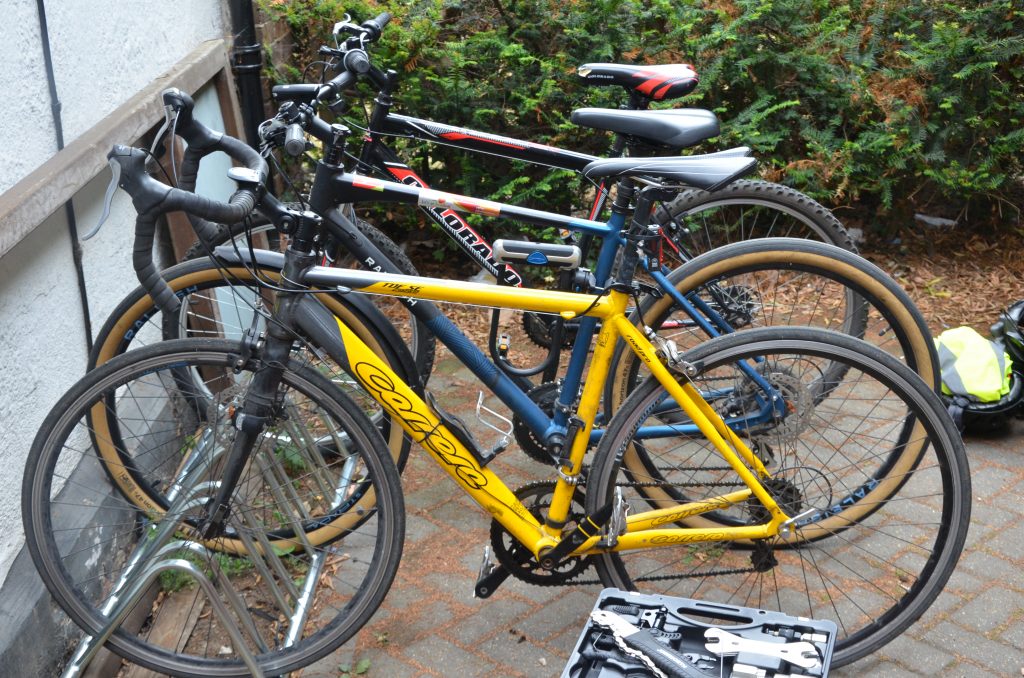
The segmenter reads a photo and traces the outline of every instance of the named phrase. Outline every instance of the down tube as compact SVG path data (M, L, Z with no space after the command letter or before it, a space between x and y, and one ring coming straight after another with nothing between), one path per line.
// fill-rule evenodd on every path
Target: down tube
M538 521L530 515L503 481L491 471L478 463L473 455L435 415L419 396L406 384L343 323L335 318L315 299L304 297L297 306L296 317L299 326L337 361L346 372L361 383L370 395L391 415L398 420L411 438L429 452L444 470L482 507L519 540L536 554L541 547L554 545L554 540L543 535Z

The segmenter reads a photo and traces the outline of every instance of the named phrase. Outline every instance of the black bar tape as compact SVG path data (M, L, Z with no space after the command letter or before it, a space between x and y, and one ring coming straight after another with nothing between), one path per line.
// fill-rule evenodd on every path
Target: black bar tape
M152 213L139 214L136 224L136 232L133 250L133 263L138 279L158 307L165 313L176 314L180 307L180 302L166 282L160 275L153 261L152 251L155 231L155 217Z

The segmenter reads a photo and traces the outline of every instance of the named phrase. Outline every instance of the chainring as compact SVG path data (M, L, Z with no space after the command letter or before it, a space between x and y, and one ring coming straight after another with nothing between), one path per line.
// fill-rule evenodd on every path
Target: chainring
M556 465L543 441L538 438L518 414L513 414L513 431L516 440L523 452L532 459L547 465ZM557 382L547 382L533 387L526 394L530 399L539 406L544 413L550 417L554 414L554 406L560 391L561 384Z
M590 562L589 558L583 557L568 558L552 570L543 569L530 551L511 535L496 520L492 520L490 533L492 549L497 560L511 574L522 581L541 586L556 586L565 585L588 569ZM520 486L514 493L534 517L542 520L544 511L550 506L550 502L556 483L549 481L539 481ZM566 526L567 531L572 529L576 522L585 516L584 497L582 490L577 488L571 504L569 520Z

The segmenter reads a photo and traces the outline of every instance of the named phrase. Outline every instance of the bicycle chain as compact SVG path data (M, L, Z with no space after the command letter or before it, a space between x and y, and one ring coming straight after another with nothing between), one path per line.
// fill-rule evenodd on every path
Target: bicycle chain
M667 678L666 674L659 669L648 655L638 650L629 647L625 642L624 636L609 627L608 631L615 641L616 645L622 653L631 658L636 660L642 664L650 671L650 675L656 678Z

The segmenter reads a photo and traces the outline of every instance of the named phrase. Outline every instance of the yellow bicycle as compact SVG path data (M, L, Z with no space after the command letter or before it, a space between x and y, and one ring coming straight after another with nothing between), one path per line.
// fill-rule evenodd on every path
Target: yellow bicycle
M578 581L592 565L605 585L675 594L836 620L840 629L833 665L849 663L890 641L923 614L947 581L963 547L969 518L969 477L962 443L935 394L908 367L858 339L809 328L763 328L718 337L688 351L626 318L638 290L633 277L653 235L644 220L660 187L637 187L624 253L609 286L583 293L523 289L314 266L318 218L280 208L276 216L291 234L273 311L266 312L266 333L247 332L241 341L185 339L148 346L111 360L80 381L53 409L34 443L24 480L23 507L29 549L47 587L74 622L132 661L178 676L276 675L304 666L335 649L363 626L383 600L399 564L404 527L402 494L392 455L364 411L293 350L300 343L337 364L491 516L495 563L484 567L476 592L488 596L506 575L549 584ZM579 334L595 338L587 375L572 406L548 415L520 393L484 379L554 451L558 464L548 479L513 489L488 465L501 449L482 447L458 418L407 384L357 335L316 300L317 288L518 309L580 319ZM235 618L198 612L174 635L137 632L117 623L138 598L125 593L152 560L181 552L219 586ZM228 207L195 198L146 178L139 153L121 148L113 154L139 210L142 231L166 208L224 221L239 220L258 197L259 177L235 173L243 188ZM354 176L329 166L315 184L354 201L401 195L497 217L519 208ZM633 176L672 181L695 170L723 181L743 169L739 158L623 160L596 169L620 176L620 199ZM651 375L602 426L597 424L610 363L622 342ZM469 344L457 328L439 314L429 328L447 345ZM144 511L132 487L162 498ZM163 602L176 594L175 584L160 581ZM160 625L158 603L145 629ZM112 484L104 474L121 464Z

